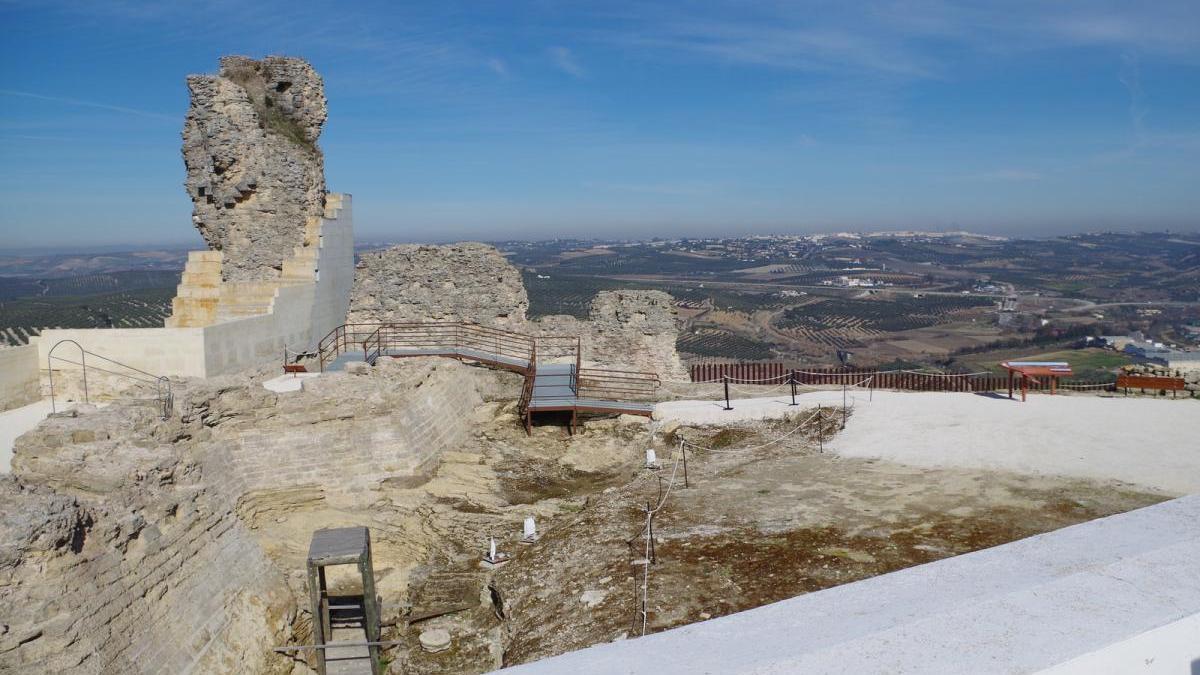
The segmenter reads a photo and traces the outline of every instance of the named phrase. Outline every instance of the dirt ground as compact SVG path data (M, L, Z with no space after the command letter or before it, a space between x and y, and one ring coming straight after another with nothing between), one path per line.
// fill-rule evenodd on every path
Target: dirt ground
M877 460L845 459L817 450L815 422L779 443L750 452L738 449L776 439L796 427L796 418L721 428L657 428L638 418L596 419L574 438L550 422L525 437L509 404L491 403L480 418L489 420L468 447L445 456L430 482L412 488L380 488L369 510L348 509L319 498L289 502L281 495L242 505L246 519L270 525L267 549L285 569L302 570L304 549L313 527L362 524L371 526L378 588L384 602L385 638L405 643L386 652L393 673L483 672L641 633L642 566L632 564L645 554L645 506L664 503L654 520L654 562L649 565L647 634L1151 504L1167 497L1107 484L995 472L918 468ZM451 649L432 655L421 650L417 637L427 628L446 628L454 639ZM513 560L497 571L482 569L478 562L490 536ZM518 543L523 517L536 516L542 539L531 547ZM688 452L686 488L677 447L679 438L713 449ZM651 442L664 463L655 473L640 466ZM825 420L826 439L836 433L840 419ZM304 593L299 571L291 584Z

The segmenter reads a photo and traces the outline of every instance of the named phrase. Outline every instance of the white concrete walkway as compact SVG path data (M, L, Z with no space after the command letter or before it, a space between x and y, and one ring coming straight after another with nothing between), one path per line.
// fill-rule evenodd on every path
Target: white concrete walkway
M263 387L271 391L278 393L282 393L300 391L305 380L321 376L321 373L293 373L278 376L263 382Z
M14 444L17 437L31 430L51 413L51 405L49 398L18 408L0 412L0 474L10 473Z
M1133 483L1177 495L1200 492L1200 401L1069 395L1032 395L1026 403L991 396L963 393L919 393L876 391L870 401L867 392L857 391L849 394L854 408L847 428L825 446L843 456L880 458L916 466L981 468ZM798 409L789 407L790 396L734 400L731 411L722 410L723 401L680 401L661 403L656 407L655 418L690 424L716 424L787 416ZM823 405L841 406L842 391L818 391L798 396L802 409Z

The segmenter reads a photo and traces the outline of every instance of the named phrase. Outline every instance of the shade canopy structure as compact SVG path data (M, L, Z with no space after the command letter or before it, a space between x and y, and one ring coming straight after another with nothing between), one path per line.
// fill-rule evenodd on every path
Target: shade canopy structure
M1051 394L1056 393L1059 378L1073 375L1073 370L1068 362L1030 361L1004 361L999 364L1008 372L1008 397L1013 399L1014 385L1014 379L1020 378L1021 400L1025 402L1029 383L1031 381L1040 383L1043 379L1049 381Z

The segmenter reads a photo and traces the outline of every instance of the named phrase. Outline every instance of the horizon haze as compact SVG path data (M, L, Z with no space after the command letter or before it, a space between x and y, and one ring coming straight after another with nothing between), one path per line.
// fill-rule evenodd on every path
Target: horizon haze
M1200 6L1190 2L1094 3L883 2L851 9L832 4L648 3L553 5L535 2L493 7L450 2L433 7L243 4L216 0L199 15L194 7L132 2L69 3L10 0L0 3L6 38L0 48L0 218L4 248L195 245L179 141L188 99L185 75L213 71L218 56L283 54L304 57L324 76L330 115L322 139L329 189L354 194L359 238L413 241L727 236L885 230L959 231L1041 238L1083 231L1197 230L1200 175Z

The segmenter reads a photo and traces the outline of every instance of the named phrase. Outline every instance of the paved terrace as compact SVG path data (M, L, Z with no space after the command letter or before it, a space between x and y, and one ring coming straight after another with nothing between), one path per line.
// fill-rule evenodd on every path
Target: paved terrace
M826 449L848 457L878 458L916 466L977 468L1133 483L1176 496L1200 492L1200 400L1031 394L1027 403L987 394L940 392L850 391L848 397L853 408L847 428L825 444ZM733 411L723 411L724 401L674 401L657 404L654 417L689 424L709 424L784 417L794 413L789 396L780 395L732 401ZM837 391L811 391L796 398L802 409L819 405L841 407L843 392Z

